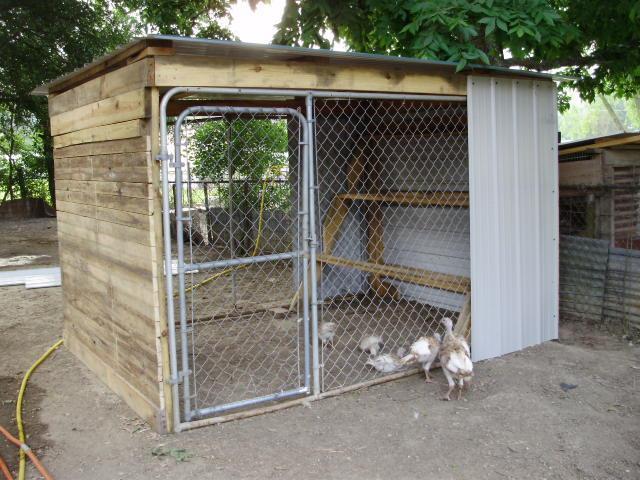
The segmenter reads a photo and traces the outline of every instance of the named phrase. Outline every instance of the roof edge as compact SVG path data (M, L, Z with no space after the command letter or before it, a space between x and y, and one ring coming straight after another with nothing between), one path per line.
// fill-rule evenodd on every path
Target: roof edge
M130 56L141 52L145 47L156 43L161 44L187 47L208 46L221 51L216 56L230 56L234 52L242 53L245 57L254 56L258 58L276 58L280 60L293 59L303 56L339 60L358 63L381 64L397 64L398 66L431 67L449 70L455 74L467 75L476 73L518 76L551 80L561 78L553 74L487 65L469 64L461 72L454 72L457 67L456 62L353 52L345 52L333 50L250 43L169 35L148 35L144 37L139 37L124 45L69 73L36 88L31 93L35 95L47 95L57 90L64 91L63 85L71 83L72 79L86 74L87 79L91 79L90 71L96 70L94 77L109 70L109 65L114 67L120 62L124 61Z

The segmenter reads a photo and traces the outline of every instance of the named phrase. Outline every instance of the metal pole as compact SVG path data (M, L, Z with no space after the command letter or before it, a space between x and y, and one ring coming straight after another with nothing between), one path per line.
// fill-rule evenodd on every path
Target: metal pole
M182 190L183 186L181 156L181 136L180 132L182 123L186 116L181 115L175 124L174 138L175 158L176 200L176 225L178 233L177 238L177 270L179 283L178 287L179 293L179 318L181 338L181 351L182 367L181 378L183 385L183 400L184 416L188 422L191 418L189 365L188 358L188 330L186 320L185 270L184 263L184 223L182 199Z
M310 346L309 291L309 246L308 242L309 232L309 194L308 183L309 157L310 153L309 144L309 139L310 133L307 125L301 122L300 126L303 130L302 147L302 158L298 160L298 165L302 165L302 182L298 181L298 190L302 192L302 209L298 225L298 238L302 240L303 257L302 266L303 323L304 335L304 380L305 388L309 391L311 383ZM295 309L299 310L299 298ZM300 175L300 169L297 174Z
M314 130L313 95L308 95L305 100L308 129L308 151L307 158L308 184L309 228L309 242L310 266L311 288L311 300L310 304L312 328L313 366L313 391L314 395L320 395L320 389L319 354L318 329L317 272L316 250L317 246L315 219L315 204L314 200L315 194L314 165L313 144Z
M248 88L212 87L174 87L167 92L163 98L167 104L170 98L179 93L201 93L239 95L245 94L250 95L279 96L289 96L306 97L310 95L316 98L327 98L382 99L392 100L441 101L464 102L466 103L467 99L466 95L438 95L428 94L420 95L365 92L324 91L312 90L280 89Z
M169 158L167 146L166 106L168 102L168 97L163 99L161 106L160 130L161 134L161 147L158 159L161 163L162 178L163 230L164 264L166 298L167 306L167 320L169 351L170 379L172 395L172 406L173 428L175 432L180 432L180 414L178 385L179 381L176 348L173 290L172 256L171 237L170 214L169 183L168 175L169 169Z

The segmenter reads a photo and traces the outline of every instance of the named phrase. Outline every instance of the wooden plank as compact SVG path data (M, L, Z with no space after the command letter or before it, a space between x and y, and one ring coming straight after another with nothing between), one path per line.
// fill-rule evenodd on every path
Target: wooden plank
M115 182L89 181L62 180L56 181L56 191L85 192L96 194L117 195L117 196L130 197L144 199L153 199L150 185L146 183Z
M345 219L348 212L347 204L340 197L336 196L332 200L330 206L323 222L323 227L322 231L323 239L323 251L327 254L331 253L335 244L341 226Z
M55 160L55 180L73 180L86 181L90 180L108 182L150 183L152 174L149 154L145 152L132 153L64 158Z
M383 264L378 264L328 255L319 255L318 262L349 268L355 269L373 274L423 286L440 289L462 294L466 293L469 288L470 284L469 278L397 265Z
M423 207L430 206L465 207L469 207L469 196L468 192L390 192L386 193L342 193L337 196L345 200L353 200L389 203L402 205L419 206Z
M591 150L630 144L635 143L640 143L640 134L624 137L611 139L592 143L592 144L585 145L569 148L565 148L559 147L559 155L564 156L575 153L578 153Z
M62 211L58 211L57 214L58 223L62 223L74 226L78 226L90 231L94 231L100 234L116 238L126 238L128 242L148 246L154 246L155 237L148 231L142 229L134 228L105 221Z
M82 68L78 71L57 80L53 81L49 87L49 94L55 94L62 92L102 75L108 71L117 68L121 63L134 56L149 45L150 42L147 38L126 46L117 53L111 55L106 58L97 60L91 64Z
M65 256L61 263L62 268L79 282L82 289L87 285L97 285L96 291L108 294L111 304L118 304L126 306L129 311L138 316L138 321L151 323L153 315L153 305L150 276L146 280L141 276L131 272L119 265L116 275L110 271L111 264L106 264L97 259L89 261L76 262L69 256Z
M91 370L115 393L137 414L153 427L157 431L163 431L164 429L162 418L163 414L157 406L157 398L151 398L146 396L137 388L123 378L121 374L105 363L100 357L93 353L90 346L83 345L79 339L70 331L65 331L65 346L86 365Z
M145 122L138 119L83 129L53 137L55 151L73 145L101 142L139 137L145 134ZM113 152L103 152L107 154ZM102 153L100 152L90 152L93 153Z
M155 85L159 87L188 86L250 87L361 91L454 95L466 95L466 77L462 75L428 74L397 68L380 69L366 66L350 67L325 63L300 62L254 61L236 58L207 58L190 56L178 57L155 57Z
M146 135L118 140L112 140L89 143L83 143L54 149L54 158L58 159L63 158L108 154L125 153L141 152L150 150L150 140L149 136ZM143 129L137 129L136 132L140 134L144 133L144 122L140 121L132 121L142 125ZM95 127L100 128L107 130L103 127Z
M65 212L118 224L148 231L149 229L149 215L122 211L88 204L84 204L69 202L63 200L59 200L56 206L58 210Z
M559 163L559 183L561 188L565 186L580 186L593 185L591 186L601 185L604 181L604 175L601 157L595 159Z
M49 115L54 116L77 108L92 103L124 93L149 86L151 81L152 59L145 59L128 65L82 84L57 95L49 96Z
M150 261L149 246L127 241L83 226L64 223L60 224L59 242L74 242L80 246L80 250L75 253L79 255L82 254L89 256L93 254L101 254L107 262L118 262L124 265L130 264L131 268L138 267L142 275L146 276L149 272L150 266ZM90 244L83 244L86 242L90 242Z
M464 336L468 340L470 339L471 329L471 293L472 292L468 291L465 296L464 302L461 310L458 316L454 329L454 333Z
M51 132L54 136L98 126L103 126L148 117L149 111L149 104L146 100L145 89L138 89L109 98L108 98L50 117L51 123Z

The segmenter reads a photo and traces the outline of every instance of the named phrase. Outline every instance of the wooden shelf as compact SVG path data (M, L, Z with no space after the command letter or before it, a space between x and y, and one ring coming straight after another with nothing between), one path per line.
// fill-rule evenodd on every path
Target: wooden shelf
M377 276L391 278L405 282L423 286L441 289L456 293L463 294L467 293L470 287L470 279L466 277L452 275L420 269L397 265L378 263L374 263L322 254L318 256L318 261L322 263L360 270Z
M414 192L409 191L405 192L369 193L346 193L338 194L337 197L343 200L378 202L402 205L421 206L421 207L430 206L465 207L469 207L469 196L468 192Z

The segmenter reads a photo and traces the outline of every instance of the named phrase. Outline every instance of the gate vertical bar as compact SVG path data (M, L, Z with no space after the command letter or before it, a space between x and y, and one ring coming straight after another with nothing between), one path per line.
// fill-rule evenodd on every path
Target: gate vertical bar
M190 392L188 351L188 335L186 321L186 303L185 280L184 255L184 223L182 199L182 189L183 185L182 174L181 143L181 125L185 117L184 112L179 117L175 124L174 130L175 166L175 174L176 194L175 198L177 241L177 264L179 300L179 317L181 336L181 353L182 367L181 378L183 385L183 400L184 416L188 422L191 418Z
M311 299L310 305L312 328L313 368L313 395L320 395L318 329L317 274L316 252L317 246L315 214L315 204L314 155L314 138L315 130L314 125L313 96L308 94L305 100L306 108L307 132L308 136L307 155L308 186L309 224L309 251L310 255Z
M302 164L302 180L297 188L302 190L302 210L300 219L302 231L300 236L303 250L302 263L303 326L304 330L304 384L308 392L311 383L310 352L309 304L309 244L308 240L309 234L309 193L308 189L309 175L308 177L309 164L308 159L310 154L309 143L310 134L309 129L303 127L302 150L302 161L298 160L298 165ZM295 308L298 310L299 300Z
M167 147L167 127L166 108L171 95L167 94L161 101L160 114L160 140L161 146L158 160L162 162L162 192L163 226L164 267L167 310L167 323L169 348L170 382L172 386L172 398L173 428L176 432L180 431L180 418L179 397L177 385L179 381L176 350L173 286L172 257L172 244L171 240L169 180L168 176L170 158Z

